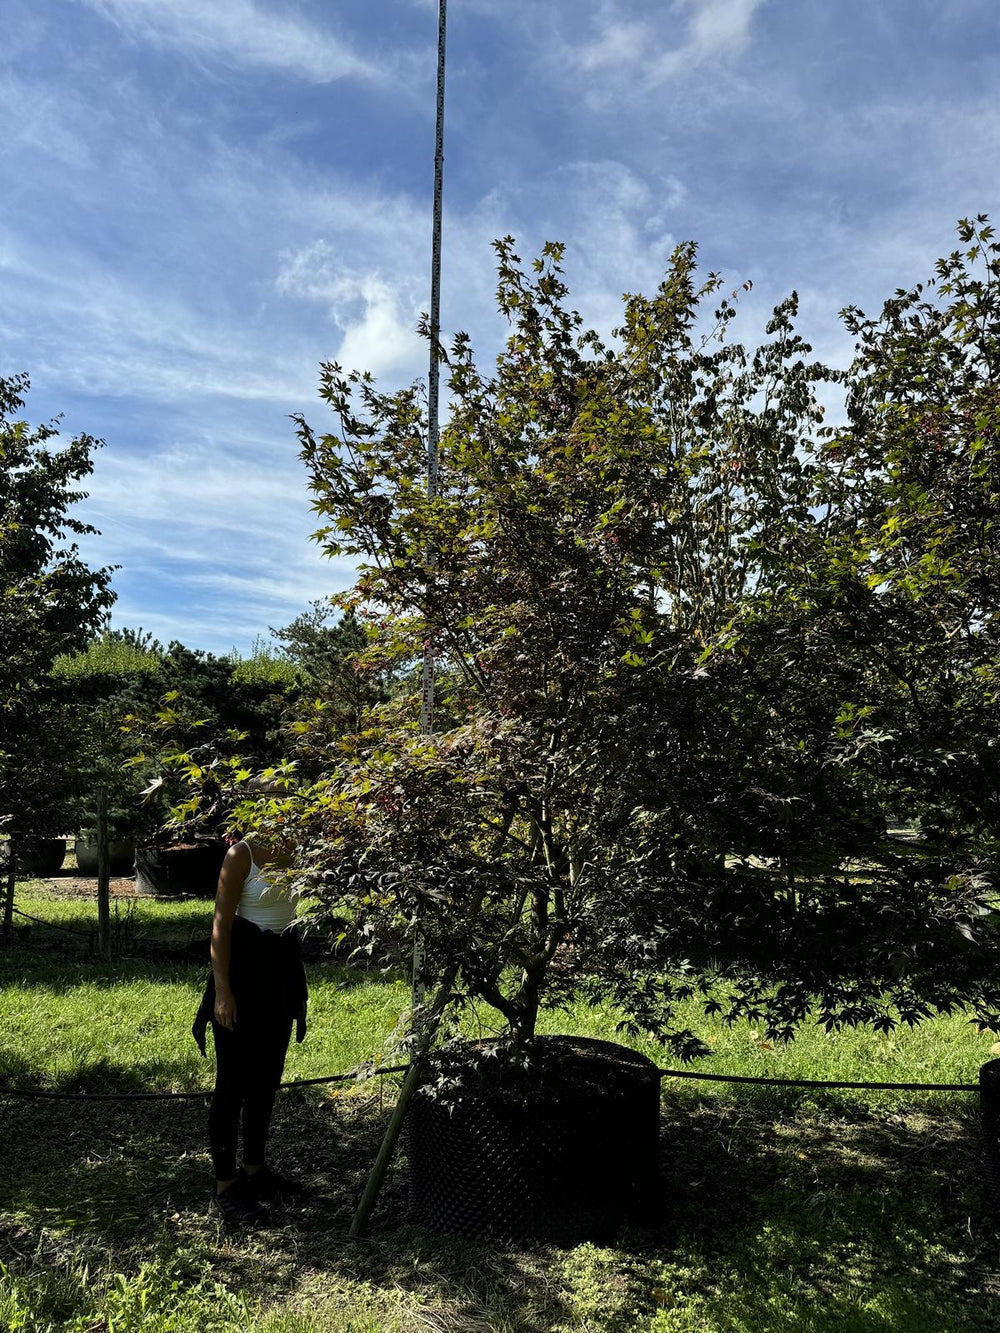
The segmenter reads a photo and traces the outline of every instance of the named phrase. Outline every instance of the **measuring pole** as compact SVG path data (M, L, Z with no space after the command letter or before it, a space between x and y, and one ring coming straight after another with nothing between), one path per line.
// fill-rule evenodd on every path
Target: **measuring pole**
M427 452L427 495L430 500L438 494L440 342L440 306L443 185L444 106L445 90L447 0L439 0L436 118L432 239ZM435 670L435 647L432 633L428 632L424 640L421 712L421 734L430 735L433 729ZM423 937L418 927L414 940L412 979L412 1012L416 1015L423 1004L425 993L424 975L425 959ZM430 547L427 552L428 567L433 568L436 561L435 552Z
M354 1239L364 1234L403 1126L407 1108L419 1082L422 1061L454 985L457 969L453 968L441 979L427 1013L422 1013L425 993L424 974L424 942L418 923L414 940L412 992L412 1015L420 1015L410 1067L349 1229L349 1236ZM436 132L435 153L430 325L430 360L428 390L427 493L431 500L438 492L440 297L446 20L447 0L439 0ZM428 630L424 642L421 717L421 734L430 735L433 728L434 683L435 663L433 632ZM434 549L428 548L427 565L432 570L436 560Z

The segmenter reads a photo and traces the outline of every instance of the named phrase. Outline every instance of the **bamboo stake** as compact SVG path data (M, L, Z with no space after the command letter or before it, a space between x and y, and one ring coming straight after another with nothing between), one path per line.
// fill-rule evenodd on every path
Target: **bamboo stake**
M419 1084L425 1058L435 1037L460 969L458 964L453 964L446 970L430 1007L422 1021L422 1030L394 1110L350 1227L349 1236L354 1239L364 1234L398 1141L409 1104ZM494 858L500 854L508 837L515 815L515 808L507 811L491 853ZM470 922L475 921L483 905L485 891L478 890L470 905Z
M409 1105L419 1085L425 1058L432 1043L458 974L458 966L453 966L448 970L439 987L425 1020L425 1024L381 1144L350 1226L349 1237L355 1240L364 1234L378 1198L387 1171L395 1151Z

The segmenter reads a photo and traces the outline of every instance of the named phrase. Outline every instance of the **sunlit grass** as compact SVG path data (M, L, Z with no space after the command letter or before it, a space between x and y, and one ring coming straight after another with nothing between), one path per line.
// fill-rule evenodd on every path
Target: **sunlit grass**
M75 952L71 939L64 952L16 948L0 957L0 1076L13 1083L24 1077L43 1086L65 1087L80 1079L89 1086L114 1084L115 1079L164 1090L206 1087L210 1069L198 1054L189 1030L207 974L205 965L135 957L105 963ZM768 1043L760 1029L746 1023L729 1027L691 1000L678 1007L678 1026L689 1027L708 1043L713 1054L695 1067L709 1072L789 1078L860 1081L976 1083L980 1065L992 1057L996 1034L980 1032L963 1012L883 1035L864 1028L828 1034L813 1021L805 1024L792 1044ZM366 1060L396 1063L393 1035L410 999L405 979L328 964L311 964L309 1032L305 1042L290 1049L286 1075L289 1079L318 1077L355 1068ZM117 900L118 913L132 913L127 938L181 945L208 938L212 907L208 901ZM662 1066L676 1065L655 1042L621 1036L616 1029L622 1015L580 1002L567 1009L542 1013L539 1029L622 1041L646 1052ZM97 922L94 900L60 898L30 885L18 898L25 912L86 932ZM467 1013L462 1024L471 1035L484 1036L501 1030L500 1016L485 1005ZM32 941L60 942L58 934L37 927Z

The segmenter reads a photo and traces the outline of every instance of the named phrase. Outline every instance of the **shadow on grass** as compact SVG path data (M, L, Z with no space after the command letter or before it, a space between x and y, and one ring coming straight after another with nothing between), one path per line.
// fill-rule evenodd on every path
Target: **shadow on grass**
M137 900L120 898L113 900L110 925L112 956L123 961L133 957L163 961L207 960L211 927L211 913L192 911L151 921L133 915L129 908ZM92 913L59 916L50 910L46 915L47 903L30 903L34 910L27 916L17 913L13 935L4 944L4 950L45 958L57 953L64 958L84 960L94 955L97 927L96 902Z
M258 1233L228 1238L210 1211L205 1103L108 1104L0 1104L19 1151L11 1158L8 1221L33 1234L62 1231L125 1262L151 1248L165 1224L181 1246L202 1248L217 1275L231 1287L278 1300L308 1283L317 1291L348 1279L445 1303L454 1327L544 1333L571 1317L597 1329L637 1326L612 1322L609 1302L650 1320L666 1305L664 1329L841 1333L932 1333L1000 1327L997 1232L983 1198L981 1145L974 1105L941 1099L896 1108L789 1094L667 1094L662 1117L663 1222L656 1231L628 1233L615 1249L527 1250L434 1237L407 1224L404 1170L391 1172L369 1239L350 1243L347 1229L395 1093L394 1079L361 1096L286 1092L279 1096L272 1137L276 1165L313 1182L313 1192Z
M148 897L116 896L111 901L111 935L115 956L127 956L131 952L177 957L191 957L194 950L207 959L214 909L213 901L194 898L161 899ZM17 900L14 939L23 948L44 951L55 942L69 947L75 938L80 951L87 952L97 929L96 889L93 895L34 894ZM347 963L348 944L336 944L331 936L312 930L301 933L302 949L306 961ZM356 960L351 964L359 971L374 971L377 967ZM67 904L87 910L66 913ZM157 913L158 905L169 909Z
M16 983L19 988L44 990L57 994L66 994L82 984L103 988L110 988L133 981L144 981L156 984L192 983L203 984L210 962L208 938L177 949L150 939L148 950L139 948L108 960L103 959L88 950L86 942L79 948L75 942L49 941L42 943L26 930L16 932L14 940L0 951L0 984ZM315 983L324 982L345 990L398 979L403 974L355 967L343 962L306 959L307 976Z
M42 1079L38 1065L11 1048L0 1049L0 1087L80 1096L102 1094L126 1096L154 1091L197 1091L211 1085L214 1075L214 1061L200 1057L192 1040L188 1058L149 1060L124 1065L117 1061L102 1057L77 1061L73 1068L54 1076L47 1072ZM19 1101L27 1107L50 1103L48 1097L20 1098L0 1092L1 1101ZM90 1104L78 1105L78 1114L85 1119L90 1113ZM153 1100L142 1099L137 1105L154 1105ZM109 1108L117 1103L107 1102Z

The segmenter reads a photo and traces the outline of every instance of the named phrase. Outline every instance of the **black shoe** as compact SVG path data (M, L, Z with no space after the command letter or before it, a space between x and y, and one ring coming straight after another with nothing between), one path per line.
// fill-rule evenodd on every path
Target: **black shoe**
M261 1203L294 1197L303 1191L303 1182L283 1176L274 1171L265 1163L260 1169L251 1176L241 1167L240 1172L240 1180L244 1185L249 1196Z
M228 1225L235 1228L253 1224L266 1216L266 1209L261 1201L250 1193L246 1185L246 1180L238 1177L220 1194L217 1187L213 1193L212 1203Z

